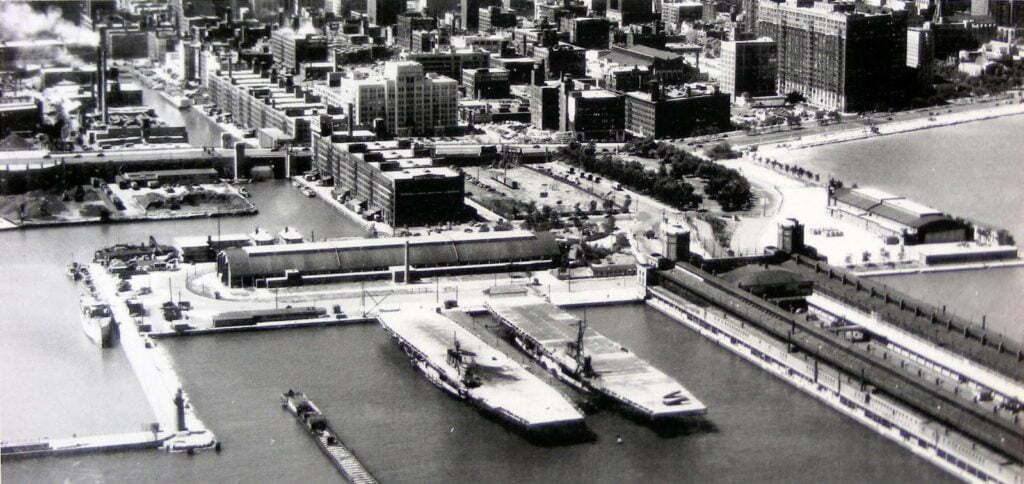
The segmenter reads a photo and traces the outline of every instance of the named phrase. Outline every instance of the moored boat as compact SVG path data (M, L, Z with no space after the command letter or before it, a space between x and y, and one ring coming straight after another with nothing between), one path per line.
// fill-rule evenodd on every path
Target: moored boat
M116 336L116 325L109 305L98 300L88 295L83 295L80 301L81 309L81 320L84 332L91 340L102 348L108 348L113 346Z

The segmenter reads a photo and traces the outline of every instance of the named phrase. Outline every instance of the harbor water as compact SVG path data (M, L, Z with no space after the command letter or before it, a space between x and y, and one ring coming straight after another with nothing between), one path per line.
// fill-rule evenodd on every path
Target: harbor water
M1024 176L1024 156L1017 141L1024 128L1024 116L1015 116L851 142L792 151L787 156L790 161L818 173L838 178L848 185L871 186L929 205L951 214L1009 230L1020 244L1024 243L1024 192L1020 189ZM985 314L988 327L1024 343L1024 325L1019 324L1024 307L1024 267L975 271L935 273L881 277L879 281L932 304L943 305L962 316L979 322Z
M224 442L224 452L190 456L141 451L5 462L0 477L6 482L338 482L339 476L279 402L280 393L290 388L304 391L313 399L372 473L385 482L619 482L623 481L950 482L953 478L907 451L644 305L588 309L587 322L677 379L708 405L712 429L668 439L609 410L588 416L587 423L599 438L595 443L553 448L536 447L439 390L420 376L378 327L369 325L221 335L163 340L200 417ZM63 273L69 260L88 260L95 248L120 242L138 242L151 235L164 242L177 235L217 233L216 219L73 227L0 233L7 276L0 283L7 309L0 316L0 383L6 390L0 397L0 439L137 431L153 418L120 349L101 352L81 334L73 285ZM257 225L275 232L287 224L318 238L360 235L362 230L320 201L307 199L285 182L251 185L259 216L220 219L222 233L249 232ZM195 111L178 111L148 96L147 101L166 117L183 116L196 146L215 144L218 131Z
M598 436L596 443L552 448L536 447L438 389L422 378L380 328L370 325L238 334L164 340L200 415L224 443L224 452L191 456L143 452L18 461L4 466L4 478L13 482L69 480L151 482L336 482L340 477L279 402L279 394L289 388L301 389L316 402L346 443L381 482L661 482L673 481L866 482L952 482L950 477L924 461L644 305L631 305L587 310L591 326L618 341L679 380L709 405L713 430L666 438L610 410L587 416L588 425Z

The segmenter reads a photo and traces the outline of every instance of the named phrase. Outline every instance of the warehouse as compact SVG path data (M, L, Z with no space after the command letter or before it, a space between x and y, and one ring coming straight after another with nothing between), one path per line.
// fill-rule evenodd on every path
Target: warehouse
M381 279L404 281L423 277L547 269L555 266L562 252L552 234L523 231L504 232L439 234L425 236L346 240L283 245L255 246L227 249L217 256L217 269L221 281L228 287L275 287Z

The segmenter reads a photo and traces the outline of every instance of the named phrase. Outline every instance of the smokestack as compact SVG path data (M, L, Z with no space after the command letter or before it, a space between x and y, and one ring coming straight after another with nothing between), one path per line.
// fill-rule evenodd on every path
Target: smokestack
M97 75L98 82L97 89L97 106L101 116L101 122L106 126L109 122L109 113L107 103L107 27L100 27L99 37Z
M353 135L354 116L353 113L353 103L348 103L347 108L348 106L348 122L349 128L348 132L350 140Z

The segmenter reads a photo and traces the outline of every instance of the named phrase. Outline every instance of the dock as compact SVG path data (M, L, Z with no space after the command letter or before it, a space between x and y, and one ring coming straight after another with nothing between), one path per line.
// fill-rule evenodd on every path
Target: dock
M539 379L503 353L495 349L461 326L444 315L423 310L408 310L395 312L382 312L378 317L382 326L409 356L411 361L432 383L458 398L468 401L487 413L525 431L539 435L556 437L560 434L570 435L583 425L583 415L565 396Z
M550 370L559 378L569 384L604 396L651 420L705 415L707 407L678 382L614 341L585 326L586 322L550 304L535 298L518 298L505 300L493 300L487 303L488 310L497 320L514 334L517 346Z
M340 439L331 427L322 413L303 393L290 390L282 395L282 406L293 415L315 441L317 445L344 477L353 484L377 484L377 480L362 464L355 455Z
M125 433L63 438L45 439L23 442L6 442L0 443L0 456L4 460L66 455L96 452L108 452L141 449L158 448L173 435L163 432L133 432Z

